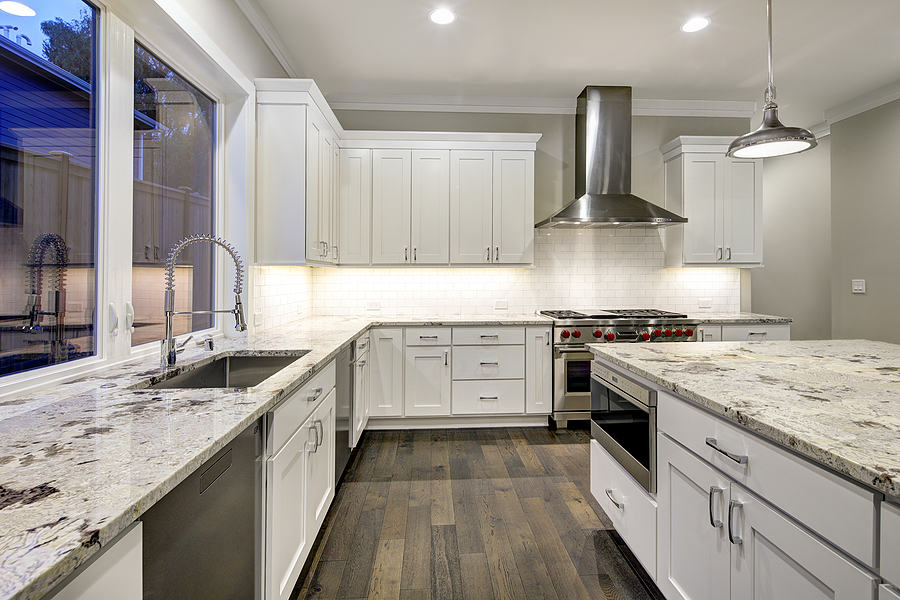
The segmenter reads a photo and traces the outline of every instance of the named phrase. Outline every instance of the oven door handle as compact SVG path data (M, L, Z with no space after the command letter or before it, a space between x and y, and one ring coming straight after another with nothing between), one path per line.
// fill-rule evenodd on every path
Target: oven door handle
M585 345L581 345L579 346L571 346L559 347L555 348L556 352L561 354L572 353L581 353L590 352L587 350Z

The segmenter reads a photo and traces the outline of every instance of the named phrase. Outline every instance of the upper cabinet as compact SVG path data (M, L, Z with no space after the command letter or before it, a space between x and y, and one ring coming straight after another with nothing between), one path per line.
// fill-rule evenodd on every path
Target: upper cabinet
M256 264L366 265L387 266L517 265L533 263L534 223L534 153L541 134L344 131L312 80L257 79L257 185L255 223Z
M761 265L763 256L762 191L762 159L735 159L726 157L725 153L732 139L728 137L704 137L682 136L661 147L665 165L666 208L688 218L688 223L669 227L666 231L666 266L702 265L747 267Z

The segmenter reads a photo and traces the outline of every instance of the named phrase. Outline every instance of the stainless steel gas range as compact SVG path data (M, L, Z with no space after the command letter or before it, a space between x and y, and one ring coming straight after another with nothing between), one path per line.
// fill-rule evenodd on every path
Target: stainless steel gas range
M591 415L590 391L591 387L591 364L593 356L585 347L585 343L609 343L620 342L643 343L668 343L697 341L698 319L689 319L687 315L652 309L604 309L587 313L565 310L545 310L538 313L553 320L553 344L554 360L553 364L554 398L552 417L557 426L565 427L569 419L588 420Z

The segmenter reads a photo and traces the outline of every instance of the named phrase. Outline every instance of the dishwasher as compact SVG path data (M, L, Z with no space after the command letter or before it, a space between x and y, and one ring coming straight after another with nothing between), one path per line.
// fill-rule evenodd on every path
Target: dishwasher
M261 597L262 449L262 428L257 420L142 515L143 529L143 600L257 600Z

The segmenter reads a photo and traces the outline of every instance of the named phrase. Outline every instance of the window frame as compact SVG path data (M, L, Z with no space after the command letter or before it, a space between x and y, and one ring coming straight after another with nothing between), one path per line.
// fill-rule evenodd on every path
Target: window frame
M125 323L126 304L131 302L131 253L112 253L111 248L132 247L133 193L132 159L133 153L133 73L134 41L138 41L216 102L214 201L215 234L236 247L246 267L250 262L252 243L252 214L249 207L253 197L255 110L255 86L174 0L89 0L97 10L96 70L97 74L97 182L96 307L95 324L97 353L91 357L0 377L0 400L101 372L119 364L159 354L158 341L132 347ZM234 273L230 261L217 251L214 294L217 306L231 297ZM218 318L214 327L193 334L224 336L230 329L226 318ZM252 310L249 283L245 277L243 304ZM127 221L129 227L115 225Z

